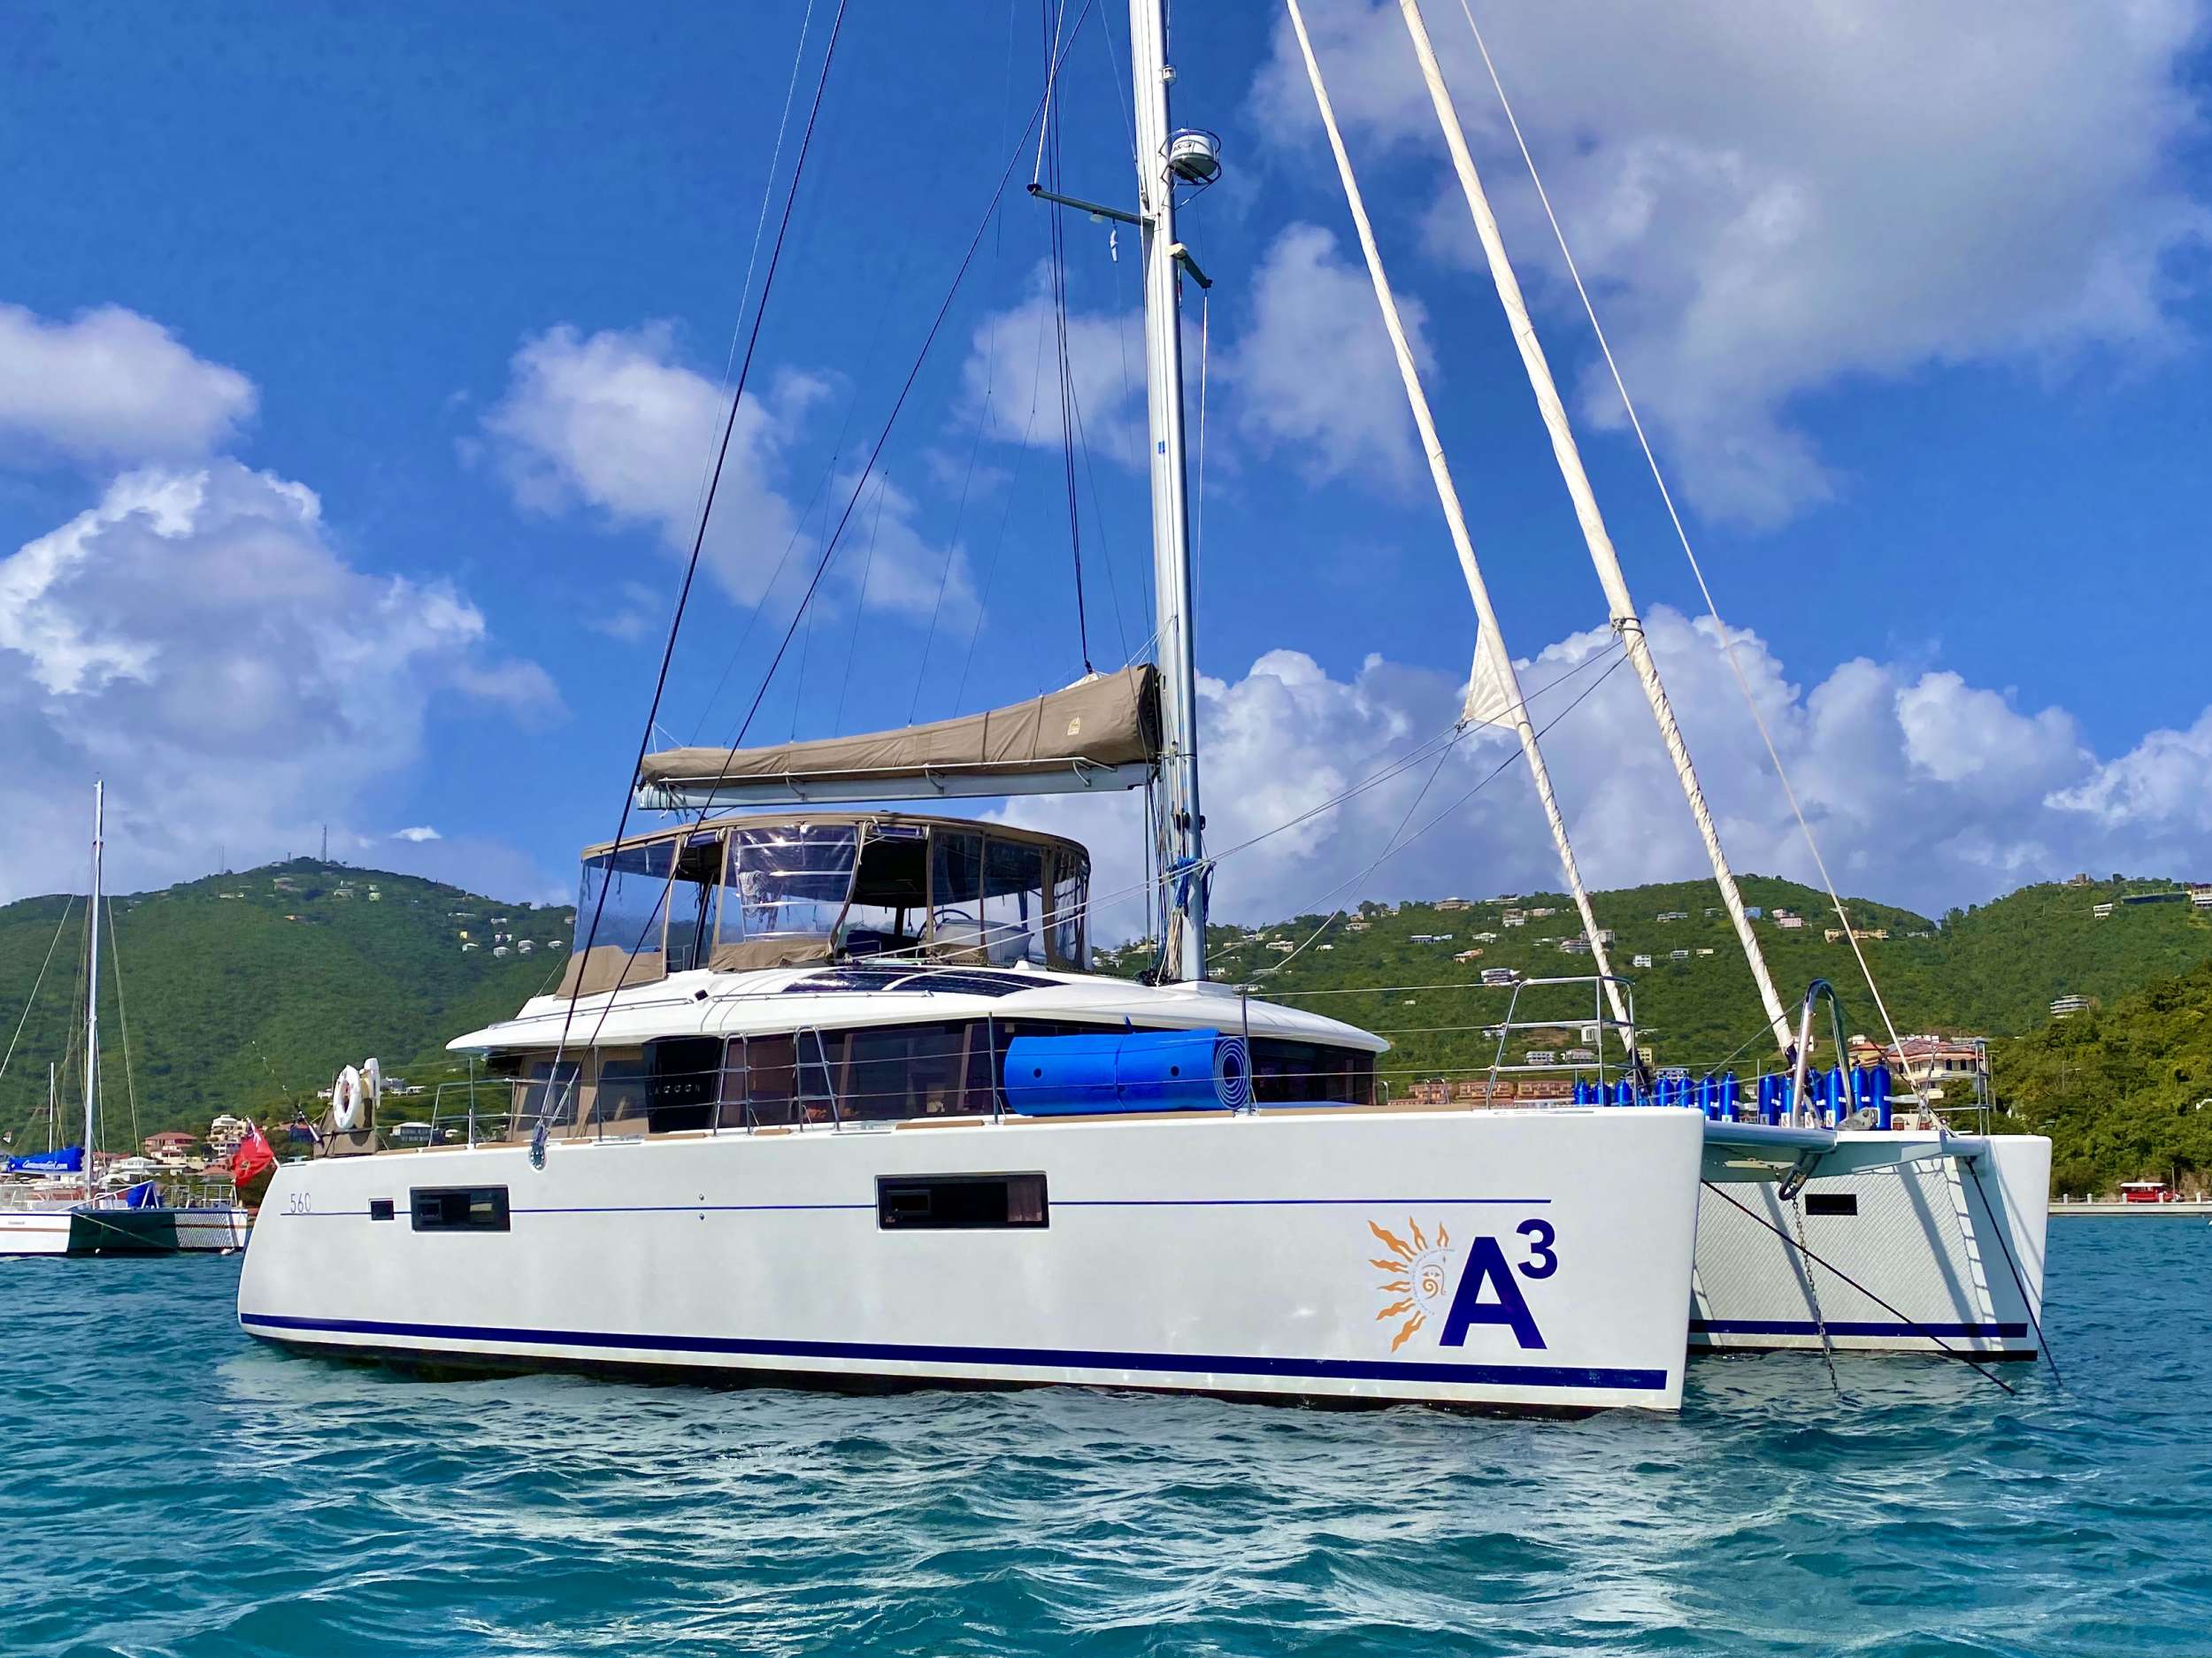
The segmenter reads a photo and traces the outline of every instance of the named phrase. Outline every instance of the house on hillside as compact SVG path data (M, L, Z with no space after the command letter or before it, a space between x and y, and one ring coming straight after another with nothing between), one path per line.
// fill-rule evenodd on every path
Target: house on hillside
M1658 913L1655 918L1658 924L1669 924L1679 921L1686 921L1689 917L1686 911L1672 910Z
M2050 1002L2048 1011L2054 1019L2064 1018L2083 1011L2088 1010L2095 1004L2093 998L2076 994L2065 994Z
M1454 896L1438 902L1434 907L1440 912L1468 910L1473 908L1472 902L1461 897Z
M1484 949L1479 947L1461 951L1455 954L1453 958L1457 963L1468 963L1481 957L1485 953Z
M1782 930L1801 930L1805 925L1804 918L1801 916L1777 911L1775 918L1777 926Z
M199 1143L197 1136L187 1131L168 1129L145 1136L141 1147L145 1156L157 1163L172 1166L181 1164Z
M1764 915L1763 907L1754 905L1745 907L1745 914L1747 919L1755 920L1763 918Z
M2115 904L2109 902L2093 904L2091 911L2093 918L2101 919L2109 918L2115 912Z
M1649 969L1653 963L1652 956L1647 953L1637 953L1632 958L1632 967L1638 969Z
M1691 952L1686 948L1670 951L1670 960L1676 963L1687 963L1691 958Z

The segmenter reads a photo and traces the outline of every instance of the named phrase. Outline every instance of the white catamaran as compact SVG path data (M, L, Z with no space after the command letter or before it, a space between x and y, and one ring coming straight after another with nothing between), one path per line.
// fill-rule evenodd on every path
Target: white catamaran
M465 1370L557 1367L844 1387L1064 1383L1349 1401L1412 1400L1552 1412L1680 1404L1701 1189L1840 1177L1896 1162L1894 1144L1816 1127L1717 1123L1683 1105L1493 1111L1392 1100L1376 1080L1377 1036L1207 980L1208 860L1200 801L1179 306L1182 278L1205 280L1176 234L1177 192L1209 182L1219 165L1212 136L1171 127L1163 0L1130 0L1138 210L1040 196L1135 226L1143 251L1157 659L1003 710L872 736L645 756L634 784L637 805L697 817L586 850L575 944L560 989L451 1045L483 1057L509 1094L454 1144L388 1148L364 1094L342 1082L313 1158L277 1171L244 1264L237 1309L250 1334L297 1349ZM1089 972L1090 860L1074 841L998 825L887 810L874 802L1125 787L1155 786L1160 955L1145 983Z

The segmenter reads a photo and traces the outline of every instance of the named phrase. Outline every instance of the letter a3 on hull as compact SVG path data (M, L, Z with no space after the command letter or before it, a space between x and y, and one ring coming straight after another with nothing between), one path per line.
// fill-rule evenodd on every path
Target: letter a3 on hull
M1059 1383L1340 1401L1415 1401L1552 1412L1680 1404L1701 1124L1690 1111L1435 1112L1339 1107L1116 1121L1012 1118L861 1132L745 1132L558 1142L541 1171L517 1143L288 1163L279 1171L245 1265L239 1310L249 1332L285 1345L466 1370L562 1367L841 1387ZM979 1224L910 1225L880 1195L1013 1179L1026 1196Z

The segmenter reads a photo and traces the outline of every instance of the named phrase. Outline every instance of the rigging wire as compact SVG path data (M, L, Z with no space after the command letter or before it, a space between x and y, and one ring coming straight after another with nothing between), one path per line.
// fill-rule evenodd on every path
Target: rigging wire
M1050 92L1048 87L1011 151L912 363L832 533L826 538L809 583L729 748L741 747L802 619L809 618L818 588L991 223L1018 159L1018 150L1044 113ZM847 0L839 1L770 263L714 472L718 486L781 254L842 24ZM547 1105L539 1114L532 1141L533 1162L541 1163L556 1105L554 1094L564 1086L561 1064L583 986L584 970L580 966L549 1075ZM666 641L648 725L633 769L634 779L642 769L654 716L664 687L686 603L695 576L707 520L703 513ZM633 956L661 916L671 887L666 882L626 954ZM588 959L613 881L603 880L581 954ZM590 1040L595 1047L622 986L620 977L601 1009ZM634 802L634 793L626 792L613 844L618 847ZM1068 39L1071 46L1093 2L1086 0ZM715 490L710 489L705 512L710 514ZM704 822L709 809L702 808L695 821Z
M839 0L769 260L705 497L672 618L632 775L634 779L650 747L652 727L665 691L682 618L700 565L705 533L729 452L736 420L789 229L792 214L839 41L848 0ZM613 881L603 880L580 952L575 991L571 996L555 1054L551 1076L557 1079L584 980L583 968L594 944ZM633 808L634 794L626 787L613 841L618 846ZM542 1145L534 1144L534 1161L542 1160Z
M815 0L807 0L780 119L770 166L764 180L763 194L718 394L727 393L752 290L752 284L775 181L788 129L791 111L815 7ZM703 511L710 473L703 464L695 512Z
M110 966L115 986L127 1096L132 1117L132 1144L139 1144L142 1140L128 1033L127 1005L124 998L123 979L119 962L119 942L114 919L111 896L105 896L104 902L107 915Z
M0 1078L4 1078L32 1010L44 977L62 937L73 905L73 894L65 900L64 910L25 1004L16 1029L9 1043L4 1055L0 1055Z
M1047 213L1048 277L1056 339L1056 366L1061 418L1064 487L1073 573L1079 652L1086 677L1094 672L1087 642L1087 620L1083 578L1079 499L1076 464L1077 423L1071 367L1064 224L1057 211ZM1065 0L1056 9L1049 0L1043 0L1048 60L1047 105L1040 135L1039 165L1048 191L1056 196L1061 189L1058 104L1052 100L1060 45L1060 28L1065 19Z
M1901 1063L1906 1065L1909 1082L1914 1080L1898 1032L1788 774L1739 657L1734 637L1718 613L1717 603L1590 296L1494 63L1467 0L1459 0L1461 8L1619 396L1631 426L1719 638L1724 653L1760 735L1776 774Z
M1829 1261L1812 1252L1801 1240L1795 1240L1712 1181L1701 1180L1700 1185L1778 1237L1811 1263L1819 1265L1909 1326L1912 1332L1934 1343L1947 1355L1957 1359L2010 1395L2016 1391L1964 1351L1950 1346L1939 1334L1905 1314Z
M1202 564L1208 375L1210 357L1210 292L1202 288L1200 298L1202 315L1198 409L1197 461L1192 548L1194 607L1202 611Z
M844 508L836 528L829 537L800 603L800 614L809 609L860 496L890 437L997 209L1018 161L1018 153L1010 155L931 324ZM800 617L795 613L768 666L752 703L731 747L741 747L795 631ZM1021 134L1023 142L1044 114L1048 89ZM1069 42L1089 11L1091 0L1085 0L1084 12L1079 14Z
M1322 895L1324 900L1333 899L1346 888L1363 879L1383 863L1426 834L1517 762L1525 758L1525 749L1517 749L1509 755L1442 812L1402 841L1398 839L1403 833L1403 821L1384 850L1368 866ZM1588 697L1595 692L1626 659L1625 651L1617 651L1611 664L1554 718L1538 729L1536 734L1540 738L1571 714ZM1321 927L1279 963L1273 964L1269 971L1279 971L1334 924L1341 910L1333 910ZM1440 771L1443 760L1466 727L1455 727L1443 754L1439 756L1437 771ZM1421 794L1417 796L1413 807L1417 808L1420 799L1425 797L1428 786L1425 784ZM1406 816L1410 818L1412 808Z
M880 533L887 483L879 480L878 484L876 507L854 607L855 614L845 672L832 729L834 733L842 734L842 720L856 659L872 566Z
M1325 896L1333 898L1346 887L1360 882L1394 852L1410 819L1427 795L1466 727L1455 727L1451 739L1438 750L1436 762L1379 855L1368 865ZM1277 962L1263 968L1255 977L1271 977L1285 969L1330 929L1342 912L1340 906L1332 910L1310 935Z

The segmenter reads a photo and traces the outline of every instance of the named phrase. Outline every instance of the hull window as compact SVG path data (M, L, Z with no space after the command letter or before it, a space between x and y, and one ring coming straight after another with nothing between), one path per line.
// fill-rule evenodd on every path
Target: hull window
M479 1231L506 1232L511 1230L508 1188L503 1186L414 1188L411 1193L412 1227L415 1232L451 1231Z
M878 1178L879 1228L885 1230L958 1230L1044 1228L1049 1224L1046 1178L1042 1173Z

